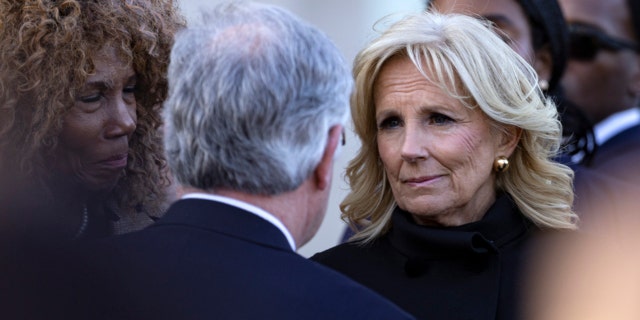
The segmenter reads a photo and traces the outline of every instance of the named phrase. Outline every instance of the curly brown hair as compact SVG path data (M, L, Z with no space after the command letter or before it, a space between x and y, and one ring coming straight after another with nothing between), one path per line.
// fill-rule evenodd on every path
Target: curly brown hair
M186 24L177 7L176 1L170 0L0 0L0 129L0 151L4 168L13 168L44 183L52 174L46 165L53 156L63 124L64 115L73 107L77 92L94 69L92 58L106 44L113 45L124 62L130 62L138 77L136 97L137 127L129 143L130 155L125 173L107 201L120 209L131 208L153 212L161 210L161 199L165 198L165 189L169 183L161 140L161 106L168 93L166 74L174 34Z

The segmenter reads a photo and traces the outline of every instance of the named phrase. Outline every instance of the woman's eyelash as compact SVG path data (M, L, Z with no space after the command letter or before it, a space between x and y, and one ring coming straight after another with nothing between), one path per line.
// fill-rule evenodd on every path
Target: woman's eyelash
M138 88L137 85L131 85L133 86L128 86L123 89L123 92L128 93L134 93L136 92Z
M445 125L455 121L454 119L448 116L441 113L435 112L424 116L424 123L428 125ZM395 116L391 116L384 119L379 122L377 126L379 130L392 129L398 128L403 125L402 121L399 117Z
M396 117L390 117L381 121L378 126L380 129L393 128L394 128L400 125L401 123L400 119Z
M453 121L453 119L445 115L438 113L434 113L429 118L431 122L438 124L440 124L448 122Z
M86 103L91 103L96 102L100 100L102 96L101 94L95 94L93 95L83 96L78 99L80 101Z
M88 95L79 97L77 100L82 102L85 103L93 103L98 101L103 97L102 93L95 93L97 94ZM132 85L123 88L122 91L127 94L134 93L136 92L138 88L137 85Z

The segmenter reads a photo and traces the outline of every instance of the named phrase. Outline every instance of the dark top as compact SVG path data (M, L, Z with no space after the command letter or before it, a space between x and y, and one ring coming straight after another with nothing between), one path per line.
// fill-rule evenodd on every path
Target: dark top
M0 319L70 319L53 310L64 310L61 306L63 292L69 286L64 282L68 277L66 266L75 264L74 259L66 256L65 252L76 240L81 241L105 237L111 234L110 220L104 215L88 210L87 215L88 222L82 234L74 238L81 225L81 221L74 219L81 216L82 212L69 212L65 205L58 202L32 179L0 169Z
M517 319L519 296L523 283L521 279L522 262L526 259L530 241L538 229L521 214L509 196L501 195L481 221L457 227L434 228L417 225L406 211L396 209L392 217L392 227L389 232L365 246L352 243L346 243L315 255L311 259L326 265L377 291L420 319Z
M79 272L85 276L77 279L81 288L80 301L89 306L87 319L107 318L112 319L411 319L408 314L374 292L338 273L312 261L307 260L292 250L284 235L268 221L241 209L218 202L198 199L185 199L174 203L166 214L155 224L141 231L106 239L90 246Z
M640 185L640 125L635 125L619 133L602 144L597 150L589 167L594 170L615 178L623 180L636 185Z

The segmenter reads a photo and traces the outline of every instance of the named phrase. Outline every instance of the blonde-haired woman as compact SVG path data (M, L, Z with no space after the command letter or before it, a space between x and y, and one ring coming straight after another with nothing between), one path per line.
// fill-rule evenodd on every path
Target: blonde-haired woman
M363 143L361 149L346 171L352 190L342 204L343 216L358 232L350 242L315 255L313 259L344 273L384 295L419 318L440 319L513 319L518 313L519 279L528 248L541 230L575 230L577 218L573 211L572 170L552 160L558 151L561 138L561 128L554 103L545 99L537 83L536 72L482 22L475 18L429 11L404 17L362 50L356 58L354 70L356 88L352 101L352 113L356 133Z

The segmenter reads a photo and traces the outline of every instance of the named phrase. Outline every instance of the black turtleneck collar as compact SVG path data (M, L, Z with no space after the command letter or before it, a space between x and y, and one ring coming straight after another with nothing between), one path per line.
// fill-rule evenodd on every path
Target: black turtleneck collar
M395 248L410 259L438 259L442 258L467 257L489 254L497 254L502 246L524 234L531 224L520 212L510 196L501 193L483 218L479 221L455 227L429 227L416 224L411 215L407 212L398 208L394 211L392 218L392 227L389 232L388 239Z

